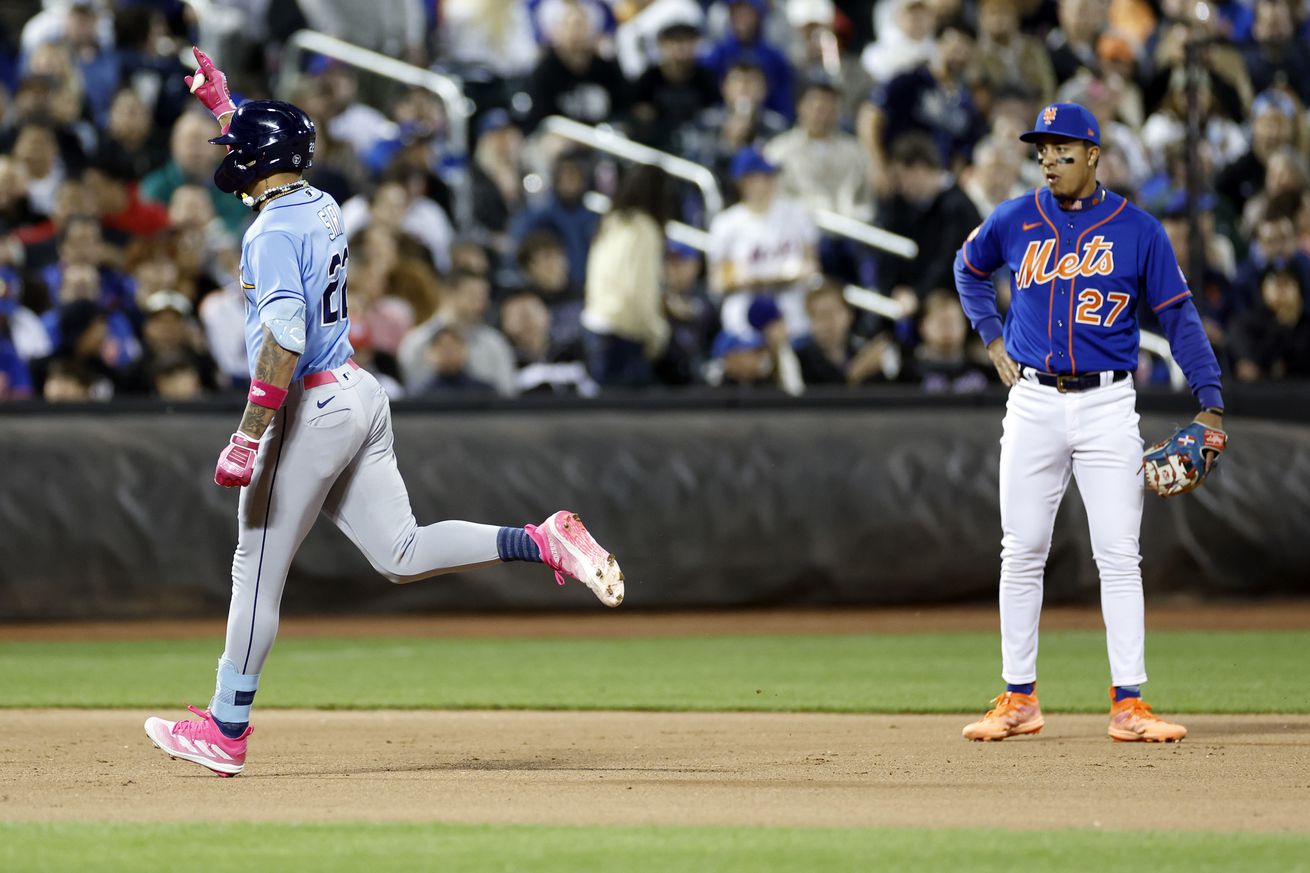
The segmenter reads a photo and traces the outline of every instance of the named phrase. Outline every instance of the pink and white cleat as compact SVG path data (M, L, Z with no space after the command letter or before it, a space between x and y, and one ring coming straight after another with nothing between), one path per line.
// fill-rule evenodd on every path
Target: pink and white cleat
M536 544L545 563L554 570L557 582L564 585L566 574L586 584L604 605L615 608L624 600L624 576L614 556L606 550L593 538L577 514L566 510L560 510L549 517L540 526L526 525L525 529Z
M240 773L244 766L247 748L247 739L254 730L248 726L239 738L233 739L224 736L208 711L188 706L189 711L201 717L199 721L187 720L172 722L154 716L145 721L145 732L152 742L171 757L197 763L223 777L231 777Z

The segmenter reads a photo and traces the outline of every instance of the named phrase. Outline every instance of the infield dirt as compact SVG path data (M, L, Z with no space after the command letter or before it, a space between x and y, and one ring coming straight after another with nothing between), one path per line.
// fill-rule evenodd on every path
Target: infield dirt
M261 711L246 771L235 779L218 779L195 765L169 760L149 743L141 728L144 714L131 711L6 710L1 753L0 820L186 821L202 810L205 820L302 821L437 821L482 823L893 826L1091 827L1144 829L1310 831L1310 716L1194 716L1186 719L1193 736L1177 745L1118 744L1106 738L1104 716L1051 716L1041 736L972 745L959 738L964 717L716 713Z

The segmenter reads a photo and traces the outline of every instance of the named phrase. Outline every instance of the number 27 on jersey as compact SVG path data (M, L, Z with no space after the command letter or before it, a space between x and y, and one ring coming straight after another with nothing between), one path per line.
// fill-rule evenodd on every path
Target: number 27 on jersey
M1086 325L1110 327L1114 324L1132 299L1129 294L1121 292L1110 292L1105 294L1095 289L1084 289L1078 293L1078 304L1075 317L1075 322ZM1103 316L1101 312L1108 298L1112 308Z

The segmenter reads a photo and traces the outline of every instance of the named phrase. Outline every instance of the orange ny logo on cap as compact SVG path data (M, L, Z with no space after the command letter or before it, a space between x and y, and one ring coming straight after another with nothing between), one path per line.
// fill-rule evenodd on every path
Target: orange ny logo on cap
M1054 104L1046 108L1043 113L1043 120L1046 126L1050 126L1054 123L1057 113L1057 108Z

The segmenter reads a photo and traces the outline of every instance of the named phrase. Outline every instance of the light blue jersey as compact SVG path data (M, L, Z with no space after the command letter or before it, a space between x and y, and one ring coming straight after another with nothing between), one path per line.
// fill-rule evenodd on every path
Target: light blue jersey
M292 301L304 306L305 342L293 376L293 382L310 373L339 367L354 353L348 338L347 274L348 248L338 205L331 196L311 186L269 201L244 235L241 259L241 281L246 300L246 341L249 367L252 373L263 341L263 324L270 320L270 310L285 311L287 305L269 307L278 301Z

